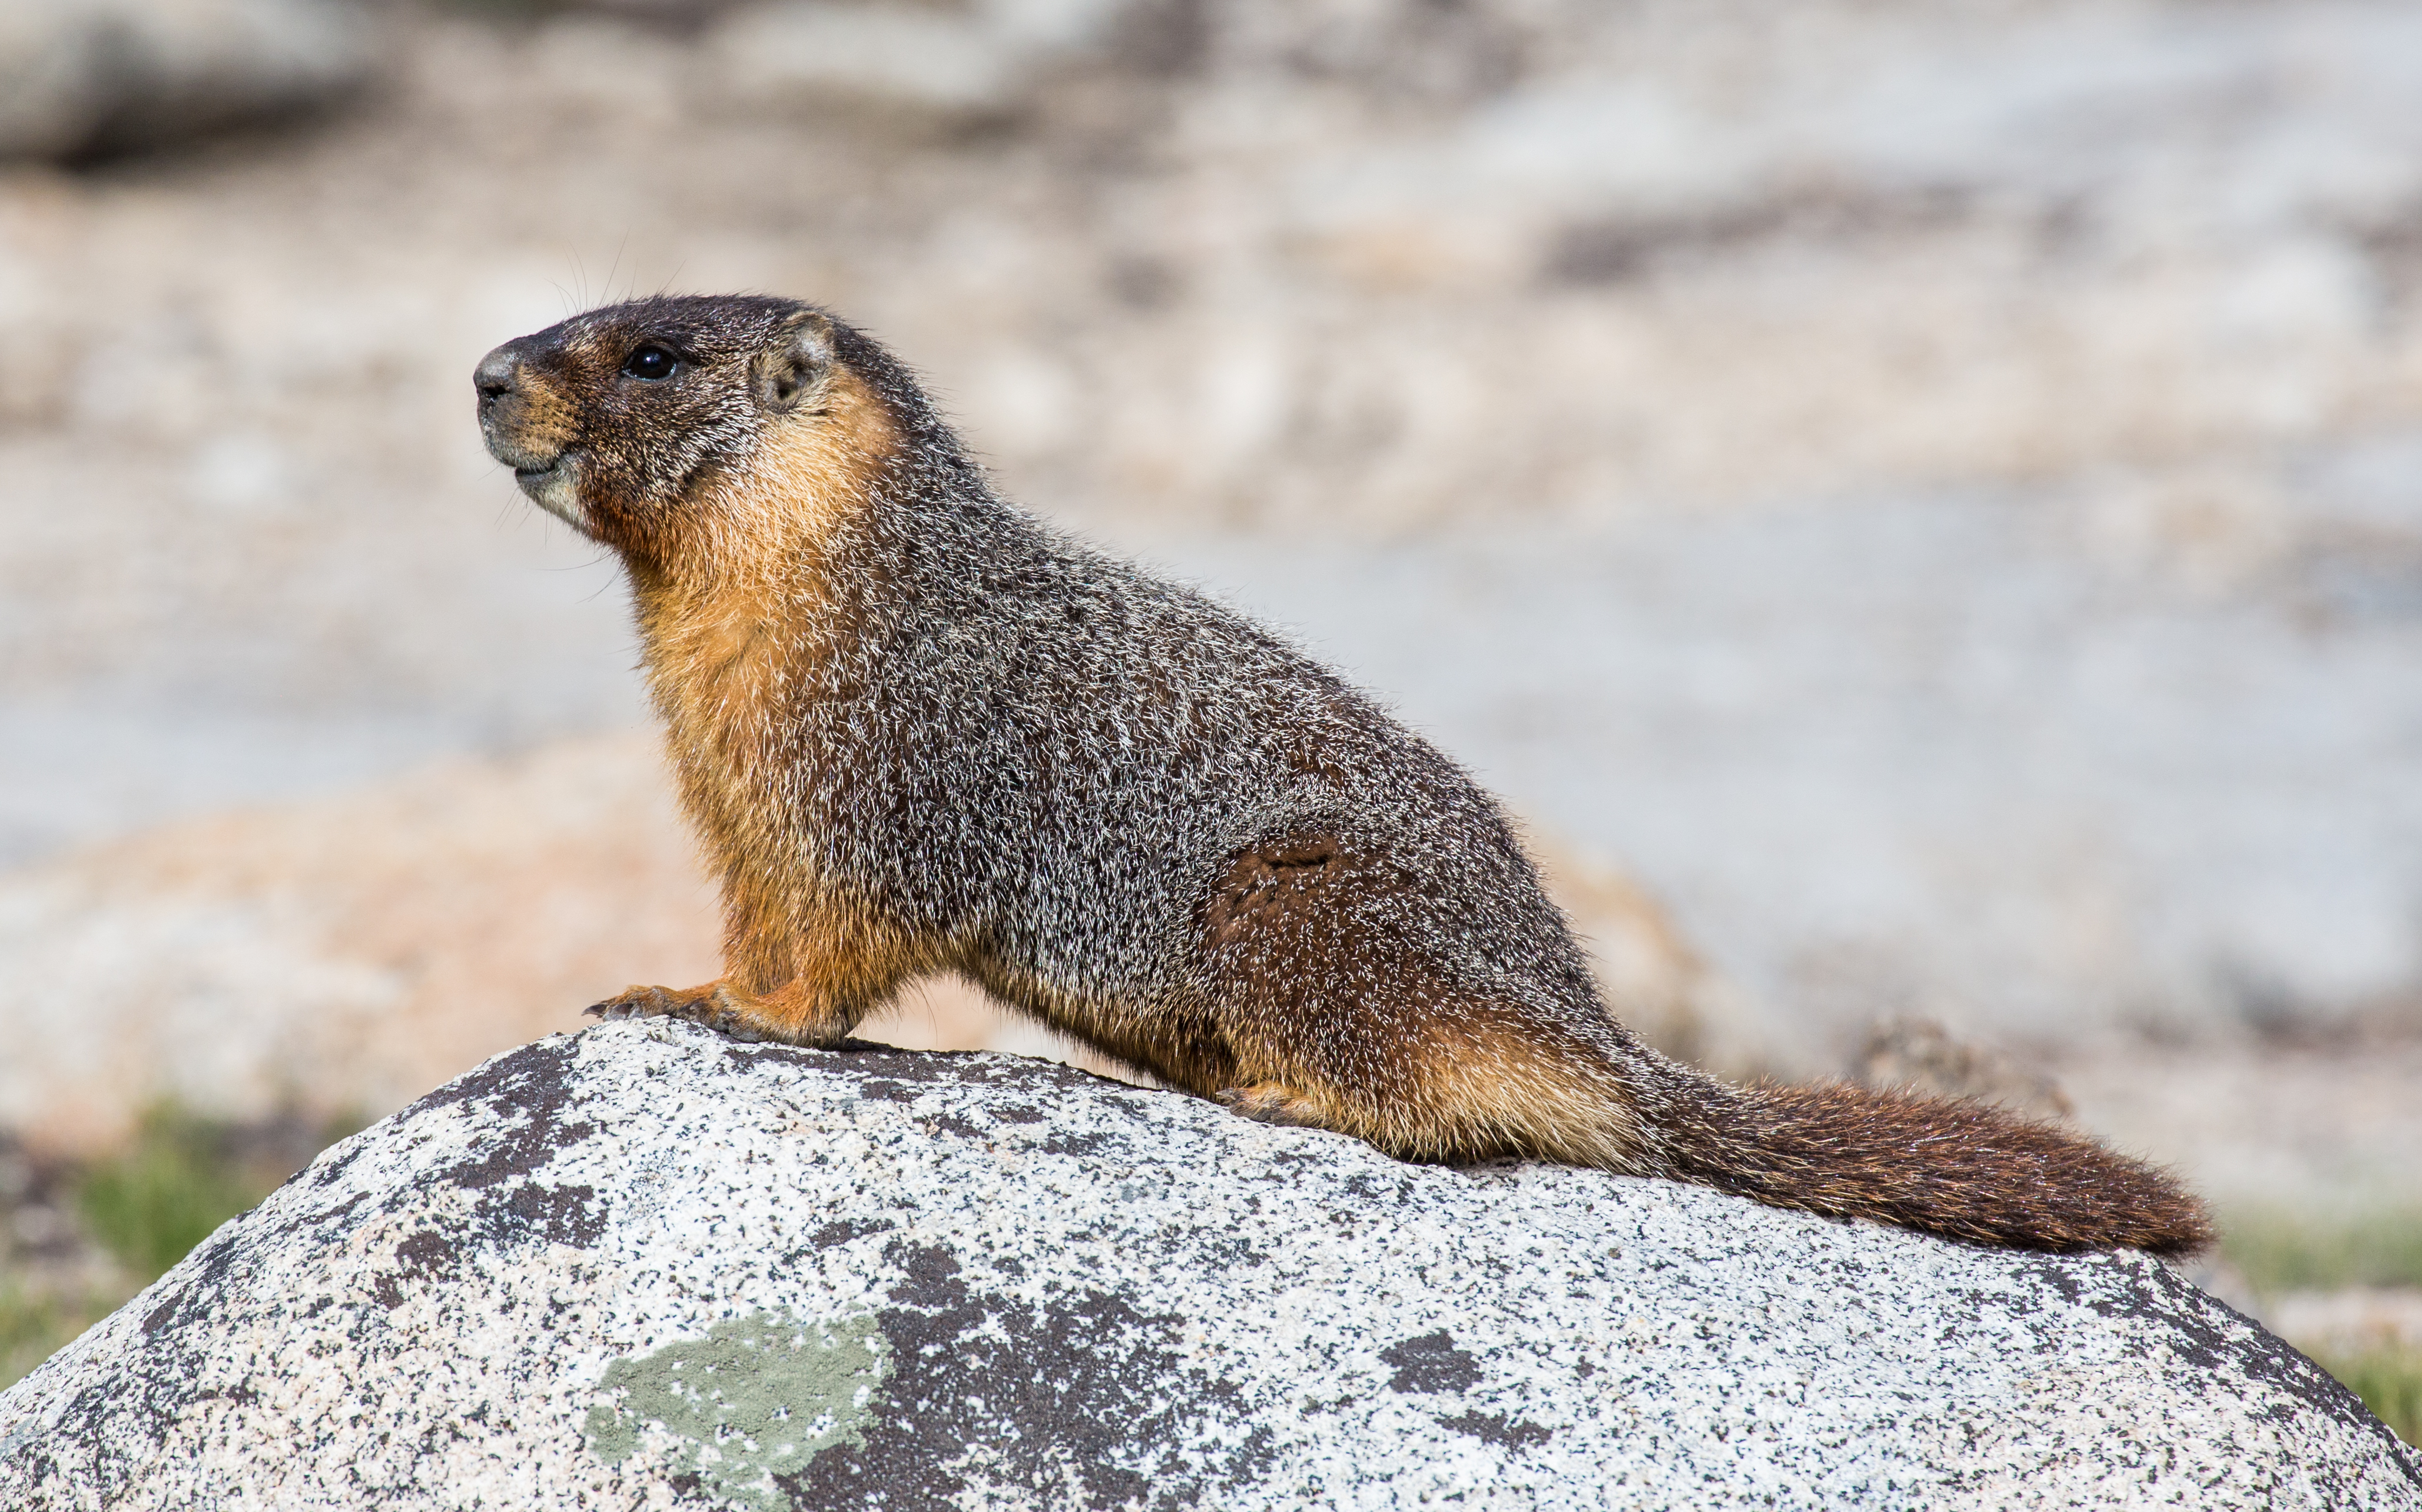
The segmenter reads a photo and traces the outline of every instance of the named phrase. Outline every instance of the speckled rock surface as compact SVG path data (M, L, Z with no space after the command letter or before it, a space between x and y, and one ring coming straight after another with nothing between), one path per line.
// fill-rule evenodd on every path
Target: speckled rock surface
M1411 1168L1337 1136L1248 1124L1201 1101L1002 1057L807 1052L729 1043L685 1025L621 1023L512 1051L334 1150L0 1399L0 1504L11 1507L921 1507L2256 1506L2404 1507L2422 1504L2422 1463L2302 1356L2138 1255L2060 1260L1978 1251L1771 1211L1698 1190L1555 1167Z

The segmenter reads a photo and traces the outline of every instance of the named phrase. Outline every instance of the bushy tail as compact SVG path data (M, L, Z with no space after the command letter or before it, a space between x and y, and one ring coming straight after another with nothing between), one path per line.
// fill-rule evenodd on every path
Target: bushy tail
M1836 1217L1871 1219L1957 1239L2055 1253L2128 1246L2161 1255L2188 1255L2211 1243L2213 1234L2202 1205L2164 1172L2050 1126L2020 1118L1986 1104L1841 1084L1740 1088L1702 1082L1665 1105L1655 1119L1668 1175L1779 1206Z

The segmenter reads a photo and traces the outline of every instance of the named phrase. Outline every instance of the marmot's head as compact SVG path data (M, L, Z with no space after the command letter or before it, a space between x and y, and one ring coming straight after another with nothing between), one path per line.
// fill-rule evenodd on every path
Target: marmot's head
M747 552L864 495L893 463L904 433L936 427L915 385L868 339L811 305L769 297L652 298L594 310L495 348L475 371L480 423L488 448L537 504L623 554L664 566L702 552Z

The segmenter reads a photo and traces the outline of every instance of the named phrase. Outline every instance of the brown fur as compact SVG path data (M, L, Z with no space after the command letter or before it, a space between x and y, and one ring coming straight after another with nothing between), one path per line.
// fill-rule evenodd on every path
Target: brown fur
M488 444L542 505L618 551L628 567L647 671L684 801L724 892L726 974L685 990L635 986L601 1011L679 1014L747 1037L830 1045L913 975L949 970L1109 1054L1250 1116L1338 1130L1413 1161L1532 1156L1706 1184L1823 1215L1873 1218L1967 1240L2063 1250L2118 1243L2178 1253L2210 1240L2200 1208L2164 1175L2073 1136L1977 1105L1840 1087L1734 1089L1654 1053L1605 1009L1578 947L1501 813L1461 771L1329 673L1214 603L1053 537L999 501L911 381L877 346L817 311L777 300L656 300L585 316L493 352L478 377Z
M2065 1251L2119 1245L2179 1254L2208 1245L2213 1237L2202 1207L2165 1175L2056 1128L2018 1118L1984 1103L1832 1084L1740 1089L1738 1105L1683 1109L1672 1124L1670 1173L1766 1201L1835 1217L1873 1219L1978 1242Z

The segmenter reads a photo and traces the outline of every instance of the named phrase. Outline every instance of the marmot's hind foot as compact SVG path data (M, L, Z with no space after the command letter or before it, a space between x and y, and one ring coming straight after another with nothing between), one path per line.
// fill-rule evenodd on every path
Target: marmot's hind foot
M755 1041L763 1037L747 1020L729 989L719 981L682 990L649 985L633 985L618 995L589 1006L585 1014L606 1020L663 1016L689 1021L738 1040Z
M1324 1103L1294 1088L1274 1082L1224 1089L1215 1094L1216 1099L1238 1115L1275 1125L1313 1128L1332 1128Z

